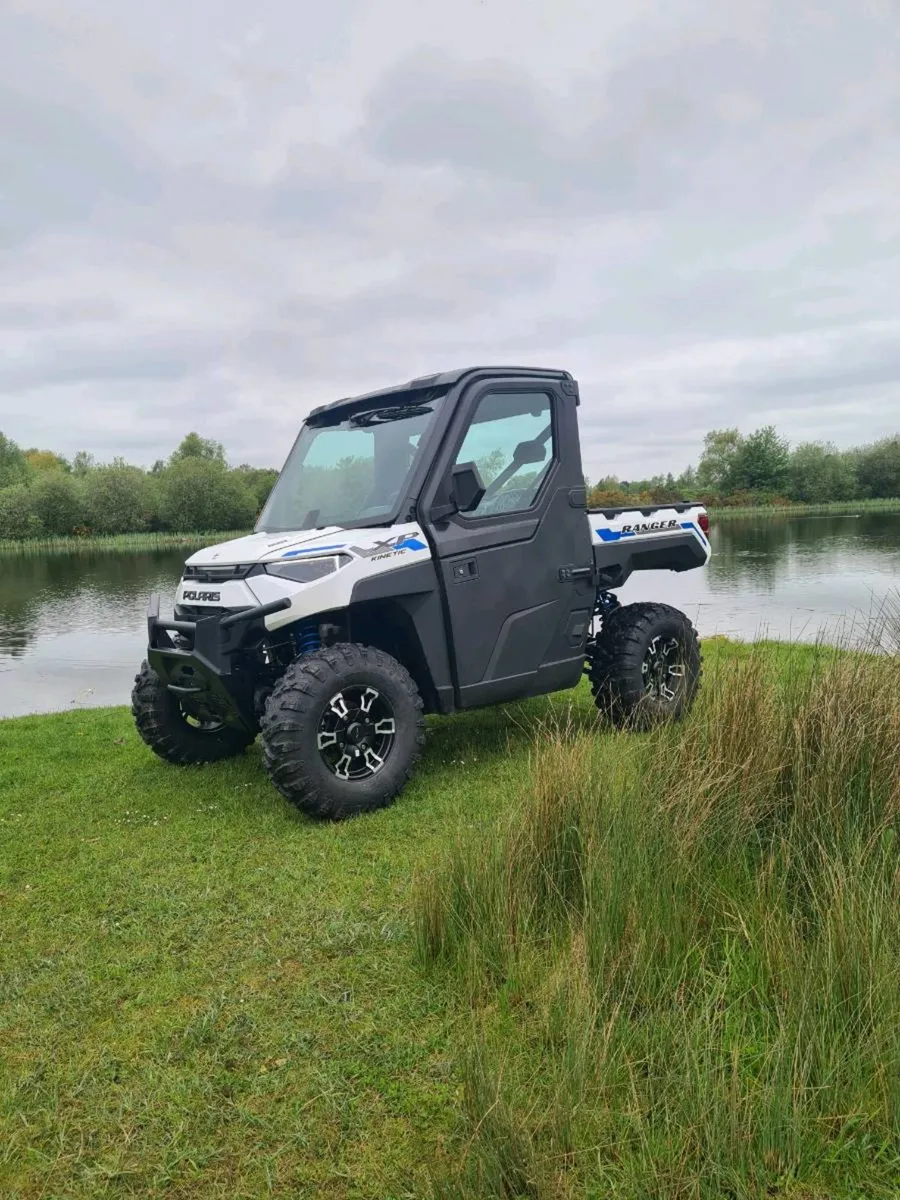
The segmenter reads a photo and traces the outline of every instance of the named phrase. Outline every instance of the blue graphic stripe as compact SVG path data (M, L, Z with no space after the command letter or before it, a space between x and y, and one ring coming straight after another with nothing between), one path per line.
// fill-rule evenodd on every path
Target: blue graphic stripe
M603 543L613 543L623 539L637 536L634 531L619 531L601 528L595 531ZM693 522L680 522L680 528L693 533L700 541L705 549L708 545L708 540L698 526ZM652 531L652 533L665 534L672 531L663 529Z
M624 538L632 537L636 536L634 531L617 531L606 529L597 529L596 531L602 542L615 542Z
M708 540L703 532L695 522L681 522L681 528L683 529L692 531L699 539L704 547L705 549L708 544Z
M345 544L338 545L316 546L285 552L281 557L288 558L306 554L320 553L342 549Z

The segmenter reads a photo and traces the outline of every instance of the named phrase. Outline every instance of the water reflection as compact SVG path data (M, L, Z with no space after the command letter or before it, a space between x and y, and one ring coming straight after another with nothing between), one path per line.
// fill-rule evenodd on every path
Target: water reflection
M0 717L86 704L123 704L127 699L132 676L144 651L146 602L150 591L159 591L170 604L185 555L181 550L143 553L111 553L34 556L0 559Z
M741 518L719 523L714 527L712 537L715 555L709 567L710 588L734 589L742 586L773 591L798 574L808 583L821 578L872 573L876 577L896 575L898 554L900 550L900 515L866 512L857 516L833 516Z
M771 636L810 639L820 635L841 636L854 621L861 639L867 617L900 585L900 514L871 513L854 516L747 518L713 524L714 555L708 570L677 576L665 572L633 576L622 592L622 600L662 600L684 608L704 634L722 633L748 639L763 631ZM65 708L74 705L127 703L133 673L145 650L145 603L151 590L161 592L164 604L170 605L186 552L171 550L149 553L54 555L0 559L0 717Z
M172 590L173 578L177 578L184 558L181 553L162 552L149 554L54 554L44 557L0 559L0 653L19 659L31 642L77 630L99 633L133 630L136 609L145 610L148 591L162 586Z
M900 514L869 513L856 516L828 516L741 518L715 523L711 534L714 555L706 571L677 576L633 576L622 592L623 600L663 598L689 612L703 634L719 633L747 639L764 633L774 637L808 640L821 636L862 642L870 636L871 622L900 584Z
M133 631L136 613L145 611L148 591L164 589L171 592L185 557L181 551L164 551L144 554L121 553L33 556L0 560L0 656L21 657L30 643L48 636L55 636L77 630L94 633Z

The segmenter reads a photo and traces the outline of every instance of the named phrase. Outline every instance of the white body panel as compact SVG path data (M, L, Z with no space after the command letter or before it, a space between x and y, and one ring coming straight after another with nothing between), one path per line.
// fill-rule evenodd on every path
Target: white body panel
M307 616L348 607L355 583L418 562L431 561L430 547L419 525L415 522L383 528L343 529L339 527L277 534L258 533L200 550L187 560L187 566L210 567L298 561L339 556L346 562L335 571L311 582L300 582L273 575L256 574L247 579L228 580L211 584L183 578L176 593L176 603L211 609L252 607L288 596L291 606L265 618L265 625L273 631ZM604 518L602 512L586 513L593 545L605 545L633 538L684 537L687 532L697 540L708 562L711 547L698 522L704 510L698 506L680 512L661 506L647 516L638 509Z
M601 510L589 513L592 541L594 545L608 544L631 538L683 536L685 532L690 532L704 550L707 562L711 551L708 539L700 527L699 520L706 510L698 505L680 511L664 506L654 507L648 516L639 509L625 511L606 518Z
M188 566L213 566L300 561L305 559L341 556L349 561L336 571L317 580L303 583L273 575L255 575L246 580L231 580L213 584L201 584L189 579L181 581L176 596L176 604L189 604L198 608L246 607L270 602L286 596L292 600L291 606L265 618L265 625L273 631L309 615L347 607L356 582L418 562L429 561L431 557L429 546L418 524L408 523L387 528L345 530L338 528L283 534L257 534L200 550L187 560ZM199 600L189 593L211 593L219 598L209 601Z

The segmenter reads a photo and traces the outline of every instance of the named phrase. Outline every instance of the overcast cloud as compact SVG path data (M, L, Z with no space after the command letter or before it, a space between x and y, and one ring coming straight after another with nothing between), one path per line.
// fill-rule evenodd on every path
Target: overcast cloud
M900 16L894 3L641 0L613 7L588 0L334 0L327 6L303 0L192 0L178 5L147 0L0 0L0 428L21 443L152 463L192 427L225 443L230 460L280 464L307 409L337 397L471 362L508 362L567 367L581 381L585 460L589 475L679 470L696 458L708 427L774 423L791 439L828 438L847 446L900 429Z

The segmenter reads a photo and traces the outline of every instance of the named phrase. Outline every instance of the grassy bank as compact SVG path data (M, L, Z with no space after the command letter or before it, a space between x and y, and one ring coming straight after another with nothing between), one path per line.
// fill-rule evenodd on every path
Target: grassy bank
M464 1077L468 1153L444 1179L443 1197L677 1197L895 1197L900 1171L900 706L900 662L832 653L762 655L749 649L711 676L703 704L688 725L641 740L594 739L564 731L538 743L529 794L489 839L464 840L419 885L417 930L420 956L432 980L467 998L475 1014Z
M454 1139L458 1102L455 1070L460 1002L423 978L413 959L408 906L411 879L425 851L434 852L453 831L498 814L527 786L529 746L548 703L517 707L514 720L498 710L433 725L426 757L401 803L370 818L337 826L309 823L282 801L266 781L255 749L239 760L205 769L175 770L156 760L137 739L125 709L84 711L0 722L0 1194L8 1200L115 1196L393 1198L427 1196L427 1178Z
M710 505L709 512L717 521L738 517L759 516L845 515L873 512L900 513L900 498L850 501L838 501L820 504L799 504L769 505L730 507Z
M178 548L198 548L247 535L247 530L234 532L188 533L173 533L169 532L124 534L105 536L37 538L17 541L0 540L0 557L18 555L45 555L51 553L139 552Z
M597 729L586 692L432 723L421 772L394 808L339 826L309 823L287 807L264 780L255 750L230 764L178 772L151 758L121 709L0 722L0 970L0 1192L3 1196L342 1197L599 1197L888 1196L900 1164L895 804L900 786L896 663L805 649L711 645L703 701L684 728L631 739Z

